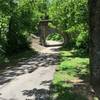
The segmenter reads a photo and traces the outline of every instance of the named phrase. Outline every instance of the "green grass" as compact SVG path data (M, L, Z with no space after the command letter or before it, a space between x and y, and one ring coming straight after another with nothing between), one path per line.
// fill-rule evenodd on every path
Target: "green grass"
M80 94L77 90L77 92L74 92L78 89L75 89L75 85L74 80L79 80L86 81L89 75L89 69L88 67L89 63L89 59L87 57L76 55L75 50L71 50L69 51L61 51L59 55L59 64L56 70L57 70L55 74L54 79L52 85L52 91L53 99L56 100L87 100L86 96L80 92ZM75 83L78 84L78 83L79 82Z
M48 35L47 40L51 40L58 41L63 40L63 38L60 34L56 33L51 33L53 34Z

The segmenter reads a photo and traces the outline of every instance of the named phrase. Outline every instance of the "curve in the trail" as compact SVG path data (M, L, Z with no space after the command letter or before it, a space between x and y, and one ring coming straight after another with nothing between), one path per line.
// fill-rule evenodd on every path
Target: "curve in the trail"
M48 100L49 96L50 89L50 85L52 81L55 70L57 63L58 48L60 47L50 47L44 48L46 47L41 47L41 46L37 44L33 44L37 46L37 48L35 47L36 50L40 52L35 56L34 56L29 59L24 61L20 61L16 66L9 68L9 67L4 71L0 74L0 100Z

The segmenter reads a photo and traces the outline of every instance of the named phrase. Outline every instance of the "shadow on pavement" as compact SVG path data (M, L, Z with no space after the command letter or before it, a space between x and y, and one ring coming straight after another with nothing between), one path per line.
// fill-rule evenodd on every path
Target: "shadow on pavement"
M35 99L33 100L49 100L50 95L50 91L46 89L37 89L35 88L31 90L27 90L21 91L24 93L22 94L28 97L36 96L35 97Z
M34 55L29 59L25 60L21 60L14 66L9 66L1 73L0 74L0 85L5 85L3 84L8 83L14 79L18 76L29 73L31 73L37 69L37 68L42 67L48 67L50 65L56 65L58 61L57 56L57 54L38 54L36 55L34 57Z

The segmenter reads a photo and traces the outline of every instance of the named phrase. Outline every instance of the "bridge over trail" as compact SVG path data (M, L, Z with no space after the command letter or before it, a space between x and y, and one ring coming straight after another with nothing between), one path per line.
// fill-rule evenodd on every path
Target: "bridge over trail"
M49 26L50 22L51 23L53 22L47 19L45 20L41 20L38 27L39 28L39 32L40 40L41 45L46 46L47 46L47 44L46 40L47 36L51 34L56 33L60 34L63 38L63 45L67 45L68 44L70 40L68 34L62 31L61 30L61 29L56 28L58 27L54 28Z
M34 55L30 58L25 60L19 61L17 65L12 66L8 66L0 75L0 100L48 100L49 96L50 89L50 85L52 81L54 74L56 66L57 66L58 50L60 47L61 46L51 47L44 47L40 45L39 44L39 39L33 39L33 44L31 45L35 50L39 52L39 53L34 56Z

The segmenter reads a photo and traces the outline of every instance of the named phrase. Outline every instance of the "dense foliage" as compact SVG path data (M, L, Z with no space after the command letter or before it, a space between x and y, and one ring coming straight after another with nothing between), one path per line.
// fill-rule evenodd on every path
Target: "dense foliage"
M28 38L29 38L30 34L34 33L35 34L37 33L38 29L37 30L38 23L40 20L40 19L45 17L48 7L49 3L48 0L39 0L35 1L29 0L0 0L0 59L1 57L0 62L2 58L3 60L3 56L6 55L12 55L13 53L17 53L29 48L29 44L30 42Z
M88 27L87 23L88 15L87 4L87 0L63 0L61 3L61 0L35 0L37 1L31 0L0 0L0 55L4 56L5 55L21 52L21 51L26 49L29 48L29 44L30 42L28 38L29 38L30 34L34 33L34 34L38 33L38 24L41 19L48 18L48 15L50 19L53 20L53 26L56 26L59 30L64 32L66 34L71 38L71 45L72 43L74 47L81 48L85 49L88 48ZM53 38L54 39L58 39L59 37L58 35L54 35ZM2 59L4 58L2 57L1 57Z
M50 17L54 22L55 26L57 26L57 28L61 30L70 36L71 40L71 42L74 46L74 47L86 49L88 45L87 42L88 44L88 24L87 26L88 20L88 11L87 0L63 0L61 3L61 0L52 0L51 7L49 9L49 13Z

